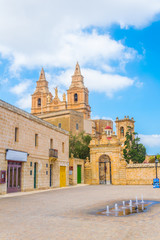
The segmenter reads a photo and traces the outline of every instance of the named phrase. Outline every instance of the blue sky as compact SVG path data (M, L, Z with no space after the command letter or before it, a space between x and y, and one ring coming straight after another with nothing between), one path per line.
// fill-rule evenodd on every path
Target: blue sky
M69 87L77 60L81 66L81 70L86 85L91 93L89 99L92 110L92 118L108 118L115 119L118 115L119 119L125 116L135 117L135 130L139 133L141 140L147 148L147 154L153 154L160 153L160 129L159 125L160 113L160 70L159 66L160 46L160 0L150 0L118 0L108 1L104 0L94 1L88 0L87 2L83 0L78 4L72 0L67 1L49 0L22 1L18 0L14 3L1 0L0 17L0 98L5 101L30 112L31 100L31 95L35 88L42 65L44 67L51 91L54 95L53 87L58 86L60 98L65 90Z

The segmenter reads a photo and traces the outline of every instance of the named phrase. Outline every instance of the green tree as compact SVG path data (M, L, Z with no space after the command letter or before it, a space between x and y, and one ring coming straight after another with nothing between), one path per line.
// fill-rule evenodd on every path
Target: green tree
M155 163L155 156L151 156L149 159L149 163ZM159 152L156 156L156 157L160 162L160 155Z
M71 153L75 154L74 155L74 157L82 159L86 159L87 156L88 158L90 154L90 150L89 147L88 147L91 140L91 139L90 135L83 134L85 133L83 132L79 133L81 134L76 135L72 135L72 133L70 133L69 144L69 155L71 158Z
M146 149L144 145L140 143L140 139L137 134L138 133L132 132L132 127L128 127L128 130L126 134L126 139L124 144L123 155L127 163L129 163L130 159L133 163L142 163L145 159L146 153Z

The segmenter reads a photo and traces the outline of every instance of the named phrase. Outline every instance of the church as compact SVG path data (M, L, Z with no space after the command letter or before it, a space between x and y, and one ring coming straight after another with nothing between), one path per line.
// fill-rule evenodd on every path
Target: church
M84 83L84 77L82 76L79 64L77 62L69 89L67 91L67 97L64 92L62 101L58 95L58 89L56 86L55 90L54 97L48 86L48 82L46 79L44 69L42 68L36 88L32 96L32 104L31 113L39 118L48 122L75 135L81 132L84 132L91 135L92 139L89 146L90 148L90 161L87 159L84 166L84 183L93 184L133 184L135 181L135 174L131 174L134 170L128 167L123 157L123 150L126 132L128 131L128 125L134 132L134 119L125 116L124 119L116 119L116 135L113 129L113 123L111 120L91 119L91 108L89 104L89 92ZM76 168L72 166L72 170L77 171L78 164ZM140 181L145 183L145 179ZM72 155L72 162L74 161Z
M67 97L64 92L62 101L58 95L58 89L56 86L54 95L49 91L48 82L46 79L44 69L42 68L36 88L32 96L32 104L31 113L39 118L48 122L75 135L81 132L91 135L92 139L89 146L90 148L90 162L88 159L84 166L84 182L90 184L127 184L126 173L127 175L126 163L123 157L123 149L126 133L129 125L134 132L134 119L125 116L124 119L116 119L116 135L113 129L113 122L110 120L96 119L91 119L91 108L89 104L89 92L84 83L84 77L82 76L79 64L77 62L69 89L67 91Z
M70 86L66 95L64 92L62 101L58 98L58 88L55 88L54 96L49 90L48 85L43 68L42 68L39 79L37 82L37 86L32 96L32 106L31 113L44 120L52 124L73 134L77 134L83 131L87 134L91 135L92 139L89 146L90 148L90 160L86 159L84 166L84 183L91 184L120 184L124 185L129 184L151 184L154 174L154 165L140 164L127 164L123 156L123 151L126 133L128 130L128 126L134 133L134 126L135 122L133 118L126 116L122 119L116 118L115 122L116 126L116 134L113 130L113 123L111 120L91 119L91 108L89 104L89 92L84 83L84 79L81 73L79 64L77 62ZM73 167L77 173L77 167ZM73 162L73 155L72 160Z
M67 97L65 93L63 94L63 98L61 101L58 95L58 89L56 86L54 95L49 91L48 82L46 79L44 69L42 68L39 79L37 83L36 89L32 95L32 104L31 113L44 120L58 127L68 131L73 133L71 134L77 134L84 131L86 134L95 135L98 137L100 137L105 127L110 126L113 130L113 122L110 120L105 120L99 119L95 120L91 119L91 108L89 104L89 93L88 89L84 86L84 77L82 76L79 64L77 62L75 69L69 89L67 91Z

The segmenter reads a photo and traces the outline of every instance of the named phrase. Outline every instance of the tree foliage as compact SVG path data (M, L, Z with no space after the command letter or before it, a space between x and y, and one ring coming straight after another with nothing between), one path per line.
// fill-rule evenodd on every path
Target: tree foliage
M149 163L155 163L155 156L151 156L149 159ZM156 156L156 157L160 162L160 155L159 152Z
M72 135L72 133L70 133L69 144L69 155L71 158L71 154L72 152L75 158L86 159L87 156L88 158L90 154L90 150L89 147L88 147L91 140L91 136L89 135L84 134L84 132L79 133L81 134L76 135Z
M126 139L124 144L123 155L127 163L129 163L130 159L133 163L142 163L145 159L146 153L146 149L144 145L140 143L139 144L140 139L137 135L137 133L133 132L131 127L128 127L128 130L126 134Z

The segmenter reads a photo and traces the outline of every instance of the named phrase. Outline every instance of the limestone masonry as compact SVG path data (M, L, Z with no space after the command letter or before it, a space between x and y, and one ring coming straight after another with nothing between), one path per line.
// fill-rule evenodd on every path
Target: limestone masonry
M30 114L0 100L0 168L1 176L0 193L3 194L7 192L22 191L26 191L36 189L43 189L53 187L65 186L69 184L69 152L69 136L67 131L58 128ZM2 183L3 177L4 179L4 183Z

